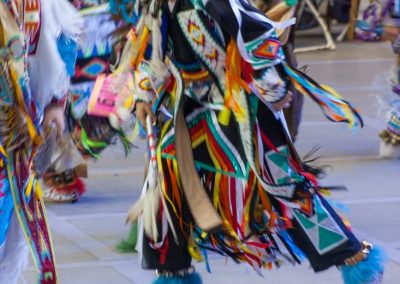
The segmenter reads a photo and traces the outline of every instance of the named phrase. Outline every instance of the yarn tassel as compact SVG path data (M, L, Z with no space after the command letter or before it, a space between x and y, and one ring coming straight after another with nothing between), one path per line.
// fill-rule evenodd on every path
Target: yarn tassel
M195 272L189 274L184 276L164 277L162 276L154 280L152 284L201 284L203 283L201 278L199 274Z
M283 64L284 69L287 74L289 79L298 91L304 95L308 96L318 104L327 118L332 121L337 122L344 122L348 123L350 127L363 127L363 122L361 116L353 106L342 98L335 90L327 86L320 85L303 73L298 70L292 69L288 64Z
M342 274L343 279L345 284L376 284L380 283L383 275L384 269L384 265L386 258L384 251L380 248L375 246L371 251L367 258L355 265L346 265L341 268Z

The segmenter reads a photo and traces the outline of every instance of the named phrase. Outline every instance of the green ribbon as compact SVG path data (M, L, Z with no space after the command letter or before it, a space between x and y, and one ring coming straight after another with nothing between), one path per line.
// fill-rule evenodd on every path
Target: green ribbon
M91 149L92 148L104 148L108 146L109 145L105 142L101 141L96 141L90 140L85 129L81 126L81 138L82 144L84 147L93 157L98 158L99 158L99 155L95 154Z

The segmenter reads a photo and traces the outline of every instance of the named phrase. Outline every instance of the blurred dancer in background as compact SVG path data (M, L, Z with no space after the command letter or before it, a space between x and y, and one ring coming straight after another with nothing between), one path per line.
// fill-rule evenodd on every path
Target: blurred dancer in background
M353 27L350 31L350 37L357 40L368 41L387 41L392 44L393 50L397 57L393 70L394 70L391 80L392 82L392 90L391 94L387 94L388 98L388 104L390 107L388 114L387 127L379 133L381 140L379 152L382 158L400 158L400 54L400 40L399 36L400 32L400 1L396 0L387 0L383 1L373 0L352 0Z
M102 151L109 145L115 142L115 137L119 133L111 127L107 119L91 116L87 112L89 98L97 78L101 74L109 73L113 41L111 35L117 28L117 22L113 20L107 5L101 0L69 0L78 9L83 18L84 26L79 46L77 62L72 71L72 83L67 102L66 114L69 137L65 137L52 158L53 164L43 179L46 186L44 193L44 201L59 203L74 203L85 193L85 184L81 178L87 177L87 159L99 159Z
M30 250L36 267L40 273L38 282L51 284L58 283L50 234L47 224L41 190L36 177L42 169L42 165L50 163L50 146L56 144L55 139L62 137L65 128L64 113L65 97L70 87L69 72L75 63L77 42L82 23L78 13L71 4L64 0L2 0L0 4L0 101L1 108L0 117L0 277L0 283L12 284L16 283L27 260ZM33 166L33 161L37 161Z

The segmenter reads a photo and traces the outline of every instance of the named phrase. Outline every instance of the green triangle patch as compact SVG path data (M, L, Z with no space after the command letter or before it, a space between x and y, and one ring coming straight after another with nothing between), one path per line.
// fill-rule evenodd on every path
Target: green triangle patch
M316 224L307 218L303 215L297 212L294 212L294 213L298 219L298 220L302 225L307 230L315 227L316 225Z
M281 169L285 172L287 173L289 172L288 153L288 148L286 147L282 148L279 153L273 152L272 152L268 155L270 160Z
M319 226L318 230L319 234L319 249L322 250L323 250L333 245L339 243L342 239L343 241L343 236L327 229L323 227Z
M315 206L317 217L318 223L319 223L326 219L327 217L328 219L328 214L326 212L322 207L320 203L320 201L315 200Z

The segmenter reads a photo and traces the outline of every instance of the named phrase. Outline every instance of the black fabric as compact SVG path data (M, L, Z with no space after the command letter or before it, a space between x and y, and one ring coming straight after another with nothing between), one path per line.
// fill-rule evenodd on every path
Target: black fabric
M170 43L172 44L173 55L173 59L183 64L188 64L192 63L196 61L196 57L192 50L183 33L179 25L178 19L176 13L188 10L193 9L191 2L187 0L177 0L171 14L167 3L165 3L163 7L163 11L169 15L168 30L168 35L170 39Z
M173 234L169 229L168 233L167 238L164 245L167 246L165 258L162 251L154 249L150 246L150 241L145 234L143 244L143 253L142 268L150 270L163 270L172 271L184 269L189 268L192 260L187 248L188 247L187 236L180 230L179 223L175 215L173 215L172 218L177 229L178 238L179 242L176 244ZM158 226L159 232L161 232L161 228L162 227ZM186 230L186 235L190 232ZM186 207L186 201L183 205ZM172 211L173 213L172 208L168 208ZM189 210L186 208L186 212ZM158 223L160 226L161 222Z
M109 71L109 67L110 63L109 62L111 54L108 54L100 56L95 56L88 58L78 58L75 67L75 74L71 79L71 83L74 84L89 82L95 81L98 75L102 73L108 73ZM99 72L91 74L87 74L85 71L85 68L93 63L98 64L98 62L101 62L102 66L103 67L97 71Z
M142 267L145 269L156 270L154 269L172 271L189 268L191 265L191 257L188 251L188 237L190 233L190 228L186 225L191 223L191 219L189 209L184 194L181 195L182 201L182 210L178 213L182 221L181 223L176 214L171 214L171 218L177 233L178 242L175 241L172 231L169 228L164 245L165 247L160 250L155 249L150 246L151 240L144 234L143 249L143 254ZM168 192L172 189L171 180L167 175L165 178L167 182L166 189ZM167 168L166 159L162 159L162 165L165 171ZM159 235L162 231L161 226L161 219L158 223L158 229ZM169 212L174 212L168 202L167 204ZM161 235L158 239L161 240Z
M292 238L297 246L303 251L309 260L315 272L324 270L334 265L338 265L343 264L344 260L349 257L352 256L360 250L360 243L354 235L350 232L341 219L324 198L320 197L322 204L333 217L342 230L344 231L349 240L342 245L328 253L321 255L317 252L308 238L305 232L297 221L293 219L293 228L288 229L288 233ZM268 137L275 146L278 147L287 144L287 138L280 121L276 120L272 112L268 108L260 107L257 114L259 122L263 122L260 126L268 133ZM280 211L280 207L278 202L274 196L268 195L276 210ZM266 147L266 151L271 150Z
M276 118L273 112L261 102L259 102L259 106L257 112L257 118L259 122L259 125L262 131L268 134L268 137L271 141L274 146L278 148L283 145L287 144L286 137L283 127L280 121L276 119ZM265 146L266 151L273 150Z
M345 225L341 219L325 199L320 197L322 204L325 208L333 217L338 225L345 233L348 238L346 242L335 249L323 255L321 255L317 252L304 231L296 220L293 220L293 228L288 229L288 231L295 243L305 254L315 272L323 271L334 265L343 265L345 259L355 255L361 248L360 242Z
M349 22L349 18L351 6L351 0L336 0L334 1L330 1L329 4L328 9L328 13L330 17L335 19L341 23L345 23Z
M272 26L267 23L261 22L251 17L241 13L242 17L242 23L240 27L239 24L229 2L224 0L214 0L208 2L205 7L207 12L221 27L225 32L229 33L230 36L236 39L238 33L240 28L245 43L257 38L262 35L271 30ZM258 10L252 6L243 1L241 1L244 8L249 11L255 12L261 15L265 16Z
M168 247L166 256L165 257L165 262L162 261L163 257L161 252L150 247L149 240L146 235L143 244L143 253L142 268L149 270L160 270L173 271L190 268L192 259L187 249L187 242L184 236L178 231L180 242L176 243L173 236L171 232L169 232L167 238Z

